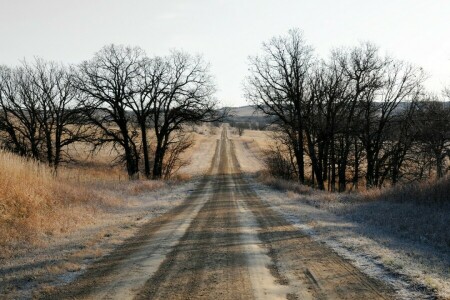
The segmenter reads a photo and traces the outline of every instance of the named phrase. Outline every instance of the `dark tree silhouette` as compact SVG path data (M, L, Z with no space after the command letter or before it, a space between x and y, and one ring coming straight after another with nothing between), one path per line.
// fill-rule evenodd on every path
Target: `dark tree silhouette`
M171 144L175 142L172 138L173 133L177 131L183 130L183 125L190 123L194 123L210 121L214 121L222 117L218 115L217 105L212 96L215 90L209 70L209 67L200 56L192 56L186 53L175 51L166 58L167 73L164 77L163 83L164 88L157 98L153 105L152 117L153 127L155 133L156 141L153 170L153 178L160 178L163 176L164 158Z
M1 67L0 74L0 129L4 132L3 141L5 147L21 155L27 155L46 162L56 170L61 161L69 159L67 147L75 142L86 140L89 130L82 113L84 109L77 100L79 95L73 84L74 71L62 65L52 62L48 62L37 58L33 64L23 63L20 67L12 69L5 67Z
M263 55L251 57L249 69L251 74L247 77L245 87L246 97L261 111L276 118L276 122L289 138L295 155L298 172L298 179L302 184L305 180L304 167L304 145L303 138L305 113L304 108L305 103L308 99L308 79L311 67L314 62L311 48L304 40L300 31L296 30L290 30L287 36L276 37L263 44Z
M114 45L109 45L101 49L91 60L83 62L79 67L76 83L77 87L85 96L82 100L82 104L87 108L90 121L99 129L99 135L95 142L100 146L106 143L112 143L123 150L123 155L129 177L134 178L138 176L140 155L138 142L139 138L132 115L127 109L130 107L129 100L134 97L140 92L140 87L144 54L141 49Z

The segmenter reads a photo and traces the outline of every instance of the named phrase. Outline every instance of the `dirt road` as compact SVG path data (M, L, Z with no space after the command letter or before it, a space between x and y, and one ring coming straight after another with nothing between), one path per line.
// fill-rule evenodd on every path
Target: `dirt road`
M143 226L139 233L115 251L94 264L74 282L50 294L41 295L42 298L111 299L313 299L389 299L393 297L390 288L366 276L331 250L302 233L261 201L242 177L232 141L228 139L227 131L225 127L217 144L209 173L181 206Z

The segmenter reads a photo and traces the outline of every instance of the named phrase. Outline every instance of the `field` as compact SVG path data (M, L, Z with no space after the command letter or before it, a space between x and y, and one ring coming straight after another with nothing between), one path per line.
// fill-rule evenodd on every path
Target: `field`
M191 133L195 144L182 157L188 164L180 169L172 181L128 181L121 166L111 167L111 152L106 149L82 163L68 165L61 169L56 177L47 166L2 152L0 156L2 213L0 223L1 245L0 294L7 298L95 298L114 295L118 298L184 298L187 292L194 299L210 294L219 299L227 295L235 299L235 293L258 299L296 297L316 299L328 294L340 299L352 298L445 299L450 297L450 279L449 206L427 200L439 198L448 203L448 178L438 183L424 183L404 188L363 191L359 193L334 194L272 178L265 173L263 154L274 143L267 131L245 130L241 137L233 128L200 126ZM79 152L80 158L87 155L87 149ZM340 280L330 280L333 274Z

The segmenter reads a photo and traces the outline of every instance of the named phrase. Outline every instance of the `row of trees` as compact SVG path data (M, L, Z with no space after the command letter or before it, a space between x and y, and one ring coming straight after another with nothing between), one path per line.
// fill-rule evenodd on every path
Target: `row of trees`
M166 57L148 57L142 49L111 45L103 48L91 59L77 66L67 67L59 64L38 59L32 64L24 62L21 66L14 68L0 66L0 129L2 146L21 155L45 161L56 169L60 163L71 158L67 147L77 142L91 143L95 149L111 144L120 154L119 159L124 162L130 178L136 178L140 171L148 178L168 177L177 163L179 156L191 143L183 131L184 124L220 120L213 95L215 88L209 71L209 67L200 56L193 56L180 51L174 51Z
M368 42L351 49L340 49L333 51L328 61L316 58L311 47L306 43L298 30L291 30L287 36L277 37L263 44L263 54L250 58L250 74L247 78L245 88L247 98L266 114L275 117L278 143L267 162L284 177L296 177L302 184L309 180L323 190L327 183L330 190L345 191L350 182L356 189L364 177L367 187L379 187L389 182L394 184L403 179L415 179L425 176L425 170L433 163L438 177L444 176L444 160L449 157L450 141L450 108L424 91L423 84L425 77L422 69L381 54L378 48ZM310 178L305 175L305 166L308 162L311 166Z

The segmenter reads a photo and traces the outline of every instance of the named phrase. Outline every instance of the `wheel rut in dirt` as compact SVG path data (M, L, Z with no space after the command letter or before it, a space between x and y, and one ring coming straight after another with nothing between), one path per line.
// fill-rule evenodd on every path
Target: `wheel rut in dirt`
M110 254L93 263L82 275L73 282L54 291L40 294L37 298L46 299L134 299L137 290L142 287L148 278L157 271L166 256L177 243L199 211L207 200L211 193L211 176L207 175L201 181L198 186L186 199L183 204L158 217L141 227L136 235L126 241ZM218 167L219 143L217 141L216 150L208 174L214 174Z
M294 226L259 198L239 171L236 175L236 187L242 201L255 217L259 225L259 237L267 249L274 263L273 267L288 283L295 292L288 295L293 298L306 299L390 299L394 298L392 289L384 283L370 278L326 246L314 240ZM232 151L233 164L238 168L239 164L234 151Z
M238 210L236 203L231 197L234 190L234 184L230 173L229 157L227 148L226 131L224 131L221 140L218 174L212 181L213 195L205 204L191 224L179 243L167 257L157 272L146 284L136 299L253 299L252 287L247 267L245 254L242 250L240 231L240 226L237 214Z
M41 298L66 299L268 299L393 299L390 287L368 277L330 249L308 236L292 225L257 196L241 173L233 142L228 137L225 126L221 138L217 141L215 154L209 172L182 205L144 225L137 234L112 253L95 263L74 282L52 294L45 295Z

